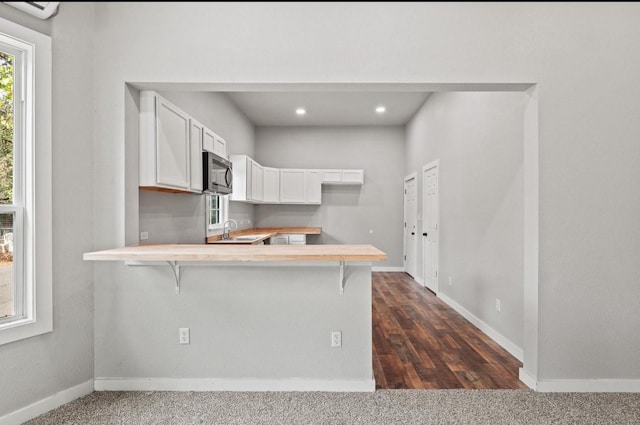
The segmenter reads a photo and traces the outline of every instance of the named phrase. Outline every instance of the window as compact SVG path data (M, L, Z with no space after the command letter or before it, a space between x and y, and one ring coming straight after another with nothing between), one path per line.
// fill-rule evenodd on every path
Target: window
M51 41L49 37L0 18L0 113L0 344L10 342L51 331L52 326L51 205Z
M224 223L228 217L229 195L207 195L207 210L208 214L207 229L207 235L213 234L217 230L223 228Z
M16 75L16 69L22 69L20 52L8 45L0 42L0 320L5 321L9 318L22 315L23 310L21 280L19 273L21 269L20 265L14 263L14 236L20 233L20 226L16 227L17 222L16 215L22 215L22 190L19 179L14 179L14 163L16 163L15 174L21 175L20 161L15 160L16 154L20 152L21 142L19 135L21 127L21 117L19 105L16 105L15 92L21 93L20 74ZM19 237L15 237L15 242L19 241Z

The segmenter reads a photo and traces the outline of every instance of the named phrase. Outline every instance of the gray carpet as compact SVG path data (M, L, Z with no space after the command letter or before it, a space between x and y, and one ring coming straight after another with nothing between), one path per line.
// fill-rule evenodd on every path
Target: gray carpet
M490 425L507 424L561 424L640 425L640 394L584 393L537 393L526 390L380 390L373 393L322 393L284 392L260 393L216 392L95 392L28 422L29 425L55 424L283 424L484 424Z

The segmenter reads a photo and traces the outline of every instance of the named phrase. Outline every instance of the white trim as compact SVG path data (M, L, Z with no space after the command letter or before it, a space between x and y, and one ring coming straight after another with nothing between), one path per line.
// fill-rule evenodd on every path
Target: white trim
M210 202L210 197L214 194L207 194L205 202L205 211L206 217L205 224L207 237L222 234L222 230L224 230L224 224L229 218L229 201L230 195L224 195L220 194L216 195L221 199L220 209L221 213L220 222L216 224L212 225L209 224L209 216L211 207Z
M24 96L22 131L23 145L21 149L25 165L22 175L24 217L23 236L16 241L22 243L22 248L14 245L14 253L20 250L24 258L24 279L25 303L22 318L6 323L0 331L0 345L53 331L52 292L52 155L52 62L51 37L0 18L1 37L4 43L12 45L24 51L25 78L22 91Z
M565 380L546 380L538 381L537 386L537 391L542 392L619 392L636 393L640 392L640 379L569 379Z
M30 420L49 411L86 395L91 394L94 390L94 381L92 379L85 382L52 395L13 412L9 413L4 416L0 417L0 425L18 425Z
M406 269L406 264L407 246L406 227L403 226L402 230L403 236L403 271L415 278L418 272L417 262L418 260L417 256L418 250L417 251L418 243L417 245L418 238L416 237L414 241L414 245L413 249L415 257L414 260L414 264L415 270L411 272ZM406 223L407 212L406 197L405 191L407 182L413 179L415 181L416 191L416 197L417 195L419 186L418 183L418 172L414 172L404 177L403 184L403 223ZM416 198L414 214L416 222L416 230L417 232L418 214L418 203Z
M519 380L524 383L528 387L533 390L537 390L537 381L535 377L528 372L523 368L519 368Z
M523 318L523 350L526 354L523 362L524 368L535 376L538 374L539 338L540 331L539 326L539 250L539 115L538 92L537 84L525 91L528 98L524 113L524 144L523 159L524 201L524 258L523 266L524 276L523 287L524 295Z
M167 378L95 378L95 391L261 391L311 391L334 392L375 392L375 379L349 380L295 379L236 379L200 378L185 379Z
M405 272L404 267L390 267L392 266L386 267L372 267L372 272Z
M523 350L504 336L487 324L467 310L466 309L444 293L440 292L437 296L459 313L493 340L506 350L517 359L521 362L523 359Z
M58 6L60 2L38 2L43 8L34 5L30 2L3 2L6 4L12 6L29 14L43 20L47 19L57 12Z

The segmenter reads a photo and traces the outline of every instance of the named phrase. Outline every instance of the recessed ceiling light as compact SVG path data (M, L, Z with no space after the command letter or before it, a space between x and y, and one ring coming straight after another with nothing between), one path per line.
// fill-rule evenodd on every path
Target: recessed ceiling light
M296 114L300 116L304 115L306 114L306 110L303 108L297 108L296 110Z
M376 107L375 111L377 112L375 113L381 114L385 112L386 111L386 107L384 106L379 106L377 107Z

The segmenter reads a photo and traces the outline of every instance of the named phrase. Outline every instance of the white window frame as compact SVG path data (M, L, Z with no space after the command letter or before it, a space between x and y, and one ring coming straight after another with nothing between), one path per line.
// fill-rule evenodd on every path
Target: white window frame
M229 195L218 195L221 199L221 219L219 223L212 225L209 224L210 211L211 207L210 196L206 196L206 216L207 236L218 235L222 229L223 231L224 222L228 219L229 203Z
M16 69L16 80L21 87L16 86L14 97L18 100L15 111L14 170L14 205L0 207L0 212L15 212L14 233L14 268L17 279L20 305L13 317L0 321L0 345L53 331L52 279L52 187L51 120L52 114L51 101L52 83L51 38L45 35L0 18L0 42L21 54L22 69Z

